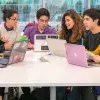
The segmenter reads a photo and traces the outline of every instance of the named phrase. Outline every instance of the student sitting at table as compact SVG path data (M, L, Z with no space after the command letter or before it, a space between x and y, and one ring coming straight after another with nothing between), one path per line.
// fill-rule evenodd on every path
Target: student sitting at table
M28 49L29 48L34 48L34 35L37 34L56 34L56 32L55 28L50 27L48 26L48 22L50 18L50 14L48 10L44 8L40 8L37 12L36 14L37 22L36 24L35 22L35 24L31 26L26 28L24 31L25 35L28 37L29 41Z
M82 45L82 42L85 31L84 24L83 26L83 21L81 17L77 12L72 9L70 10L68 10L63 14L61 27L62 29L59 34L61 39L65 39L67 42L68 43ZM79 99L80 97L80 87L73 87L72 91L70 91L72 92L68 94L68 96L67 100L81 100ZM64 91L65 93L67 89L66 87L57 87L57 97L56 95L57 100L63 100L63 99L65 95Z
M85 48L89 51L90 51L96 55L92 57L92 61L93 59L96 63L100 63L100 10L99 10L95 8L92 8L90 9L85 10L83 14L84 20L84 25L86 28L86 30L89 30L87 33L85 38L84 41ZM97 96L97 100L100 100L100 87L99 86L97 87L92 87L95 89L95 93Z
M28 48L33 49L34 49L34 35L37 34L56 34L56 32L55 28L49 27L48 24L50 18L50 14L48 10L45 8L41 8L37 11L36 15L37 21L38 22L33 25L28 27L24 30L25 35L28 37L29 41ZM30 97L30 99L30 100L32 99L31 97L34 96L32 97L37 99L35 100L39 99L37 100L49 100L50 96L49 87L45 87L37 88L31 93L31 91L29 87L22 87L23 94L20 98L20 100L28 100L26 99Z
M17 27L18 17L18 12L12 9L4 9L3 12L3 16L4 24L0 26L0 33L1 39L3 42L7 42L7 44L4 44L6 50L6 45L10 44L9 45L8 47L13 47L11 46L15 43L14 42L18 40L21 35L21 32L18 26ZM6 88L1 88L0 91L2 91L1 95L2 94L4 94L4 89ZM8 41L5 41L6 40Z
M14 10L10 9L4 9L3 12L3 16L4 24L0 26L0 35L5 35L6 36L8 40L12 42L12 44L16 41L18 40L21 35L21 33L20 29L17 24L18 20L18 12Z

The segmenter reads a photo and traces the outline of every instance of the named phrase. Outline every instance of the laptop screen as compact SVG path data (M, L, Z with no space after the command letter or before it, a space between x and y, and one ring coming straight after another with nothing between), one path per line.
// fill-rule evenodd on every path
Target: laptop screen
M10 64L12 64L23 61L24 59L25 54L27 49L27 46L28 42L26 41L22 41L24 42L15 42L11 51L5 51L2 58L0 58L0 66L1 68L5 67Z
M9 64L17 63L18 62L23 61L27 48L27 44L29 44L25 41L23 42L17 42L15 43L13 48L11 54L9 61Z
M34 39L34 51L49 51L49 50L46 39L48 38L59 39L59 35L55 34L35 34Z
M49 51L53 54L57 56L60 56L65 57L66 56L65 47L66 40L58 39L49 39L51 38L47 39L47 43L49 48Z
M71 44L67 43L65 44L66 50L67 59L68 63L75 65L87 67L88 65L87 60L87 56L85 51L85 47L83 45Z

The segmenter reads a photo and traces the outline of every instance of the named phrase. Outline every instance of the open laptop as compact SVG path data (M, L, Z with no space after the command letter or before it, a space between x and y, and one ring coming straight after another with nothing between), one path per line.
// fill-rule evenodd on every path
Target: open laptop
M52 38L59 39L59 35L55 34L35 34L34 39L34 51L49 51L49 50L46 39L48 38Z
M96 66L100 66L100 64L96 64L96 63L92 61L88 61L87 56L85 49L86 48L82 45L79 45L66 43L65 45L66 51L66 55L68 63L71 64L79 66L88 67Z
M66 55L65 46L66 40L58 39L53 39L47 38L49 39L45 39L47 40L47 45L48 43L49 50L52 54L56 56L60 56L65 57Z
M20 62L24 60L25 55L27 48L28 42L26 41L22 41L24 42L15 42L13 46L11 51L5 51L4 53L4 57L2 58L0 58L0 68L2 68L6 67L10 64L12 64Z

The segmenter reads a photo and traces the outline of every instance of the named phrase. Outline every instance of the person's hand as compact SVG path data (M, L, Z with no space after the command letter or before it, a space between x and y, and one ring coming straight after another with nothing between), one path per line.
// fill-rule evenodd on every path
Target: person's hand
M87 57L87 58L92 60L95 55L96 54L94 54L91 52L90 51L86 51Z
M12 47L13 43L9 41L10 42L7 42L4 44L5 50L10 49Z
M29 43L28 44L28 49L33 49L34 48L33 44Z
M5 43L9 41L6 35L2 35L1 37L1 41L5 42Z
M93 59L96 63L100 63L100 56L99 55L95 55L93 58Z

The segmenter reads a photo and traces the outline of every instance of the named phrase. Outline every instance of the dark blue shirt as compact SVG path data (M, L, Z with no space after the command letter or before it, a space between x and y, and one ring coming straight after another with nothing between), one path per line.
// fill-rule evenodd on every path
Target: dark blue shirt
M90 32L89 30L86 34L84 41L84 45L86 49L92 51L96 50L96 49L100 44L100 32L96 33L97 34L92 34L91 30Z

